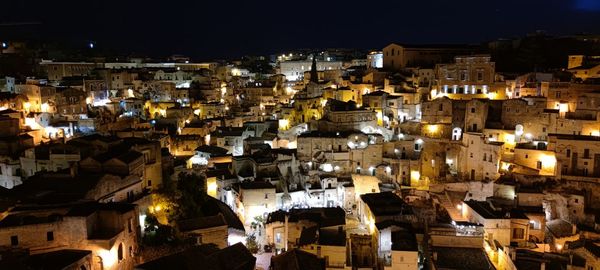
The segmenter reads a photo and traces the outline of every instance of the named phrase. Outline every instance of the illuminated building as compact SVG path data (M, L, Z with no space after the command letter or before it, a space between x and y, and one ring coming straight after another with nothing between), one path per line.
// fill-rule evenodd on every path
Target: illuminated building
M457 55L468 55L477 50L466 45L446 45L442 44L438 45L434 44L408 44L392 43L383 48L383 68L390 70L399 70L406 67L429 66L450 61Z
M25 213L15 213L0 221L0 236L2 236L1 245L29 249L31 255L61 249L67 246L71 249L89 250L92 254L92 264L89 269L96 270L133 269L135 261L134 255L138 250L138 211L136 206L131 204L110 204L89 203L76 205L66 209L52 208L37 212L38 218L34 222L22 223Z
M476 55L474 56L458 56L454 57L455 63L451 64L440 64L436 65L435 72L436 82L433 88L437 91L437 95L444 95L454 99L469 99L477 97L481 98L498 97L490 93L496 93L496 89L493 89L495 84L495 63L491 61L490 55Z
M278 73L285 75L288 81L298 81L304 79L304 73L311 70L311 60L303 60L301 61L284 61L279 63ZM327 61L317 60L317 71L334 70L338 70L342 68L342 61Z

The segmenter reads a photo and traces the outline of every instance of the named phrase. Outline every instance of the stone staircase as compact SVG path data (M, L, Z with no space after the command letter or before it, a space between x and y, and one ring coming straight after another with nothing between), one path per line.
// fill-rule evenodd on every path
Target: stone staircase
M467 219L462 217L461 209L460 211L457 207L457 205L461 202L453 202L449 195L448 195L447 191L442 192L444 193L437 194L441 205L445 208L452 220L457 222L462 221L468 221Z

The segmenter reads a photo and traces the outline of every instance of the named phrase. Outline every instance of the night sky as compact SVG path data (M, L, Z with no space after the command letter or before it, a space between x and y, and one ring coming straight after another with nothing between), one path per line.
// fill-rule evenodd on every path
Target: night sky
M267 54L298 48L352 47L365 49L382 47L392 41L412 43L477 43L498 38L521 36L536 30L543 30L556 35L598 31L600 24L600 0L418 0L362 1L346 0L262 1L258 0L234 1L230 0L208 1L203 0L187 1L175 0L161 1L105 0L56 1L42 0L3 0L0 6L0 41L7 36L66 41L78 44L92 40L100 47L158 55L183 54L202 59L235 57L247 54ZM18 24L32 22L41 24L14 26Z

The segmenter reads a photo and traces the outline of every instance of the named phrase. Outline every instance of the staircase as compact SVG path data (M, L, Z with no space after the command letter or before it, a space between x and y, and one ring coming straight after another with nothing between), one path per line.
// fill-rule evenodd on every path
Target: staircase
M461 202L453 202L450 197L446 191L445 190L443 194L438 194L438 198L442 206L445 208L449 215L452 220L457 222L462 221L468 221L467 219L462 217L462 215L461 210L457 209L457 205Z

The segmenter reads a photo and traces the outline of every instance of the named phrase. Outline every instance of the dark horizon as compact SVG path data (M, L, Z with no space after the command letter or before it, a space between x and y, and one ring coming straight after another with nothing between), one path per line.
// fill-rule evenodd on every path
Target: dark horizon
M40 0L26 0L5 3L0 15L0 39L34 39L44 41L57 41L83 47L91 41L96 43L96 48L158 56L179 54L198 59L215 59L239 57L245 55L264 55L302 48L340 48L379 49L392 42L419 43L463 43L478 44L495 39L519 37L540 30L545 31L550 35L570 35L582 33L594 33L600 23L600 2L592 0L532 0L525 3L516 0L498 1L465 0L461 2L437 0L415 2L367 3L340 1L305 1L303 6L272 3L177 1L155 4L136 1L63 1L59 3Z

